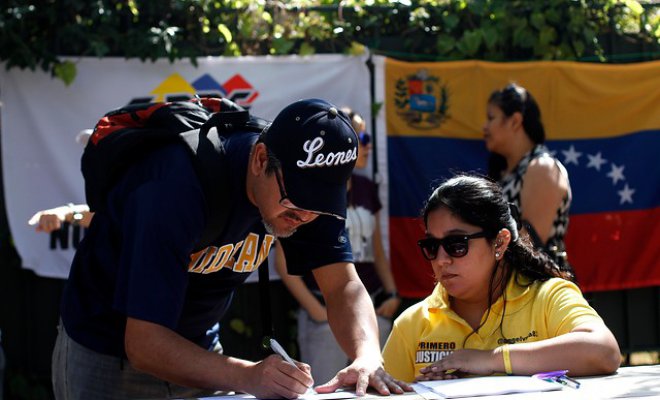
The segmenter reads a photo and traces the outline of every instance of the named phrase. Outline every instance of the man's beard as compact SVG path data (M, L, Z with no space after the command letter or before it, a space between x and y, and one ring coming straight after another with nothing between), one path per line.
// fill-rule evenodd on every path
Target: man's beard
M295 229L288 231L278 231L270 224L264 220L262 218L262 222L264 226L267 233L273 235L278 238L285 238L289 237L295 233L297 229Z

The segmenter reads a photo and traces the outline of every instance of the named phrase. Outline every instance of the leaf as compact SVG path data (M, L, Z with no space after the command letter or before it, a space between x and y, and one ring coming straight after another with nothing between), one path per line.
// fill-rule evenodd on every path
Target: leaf
M77 74L77 70L76 66L73 62L69 61L65 61L63 62L59 62L54 65L53 70L54 75L65 83L66 86L69 86L74 80Z
M546 25L545 20L544 14L538 11L531 14L530 21L531 25L537 29L540 30Z
M482 33L480 29L473 31L466 31L461 40L457 43L456 47L465 55L470 57L475 55L479 49L482 41Z
M483 36L483 40L488 50L494 50L498 42L498 40L501 36L501 33L497 31L496 27L490 26L483 26L481 30Z
M556 39L556 32L554 28L550 26L547 26L540 30L538 42L543 45L548 45Z
M634 16L640 16L644 11L643 7L642 6L638 1L632 0L622 0L626 7L627 7L631 10Z
M366 47L360 43L355 41L353 41L348 49L348 54L354 56L358 56L366 53Z
M444 27L446 32L448 32L452 30L458 25L459 21L459 17L452 13L446 13L448 14L442 16L443 27Z
M560 14L557 10L552 8L549 8L545 10L544 18L551 24L555 24L559 23L561 19Z
M315 53L315 49L313 45L312 45L307 42L303 42L300 47L298 54L302 56L307 56L312 55Z
M226 43L231 43L233 40L232 34L231 32L225 24L218 24L217 29L223 36L225 40Z
M520 20L518 24L513 33L513 45L518 46L524 48L531 48L534 44L536 35L534 33L529 27L526 20Z
M583 42L579 40L575 40L573 43L573 45L575 49L576 55L577 57L581 57L584 54L585 46Z
M383 102L374 102L376 103L372 103L371 112L372 110L372 115L375 117L377 117L381 110L383 106Z
M439 54L443 55L448 53L454 49L455 44L455 40L452 36L445 34L441 34L436 41L436 48Z
M294 41L282 37L278 38L274 38L272 42L272 46L269 52L274 55L280 55L289 54L292 48L294 47L295 43Z
M478 16L483 16L486 12L486 5L484 0L472 0L467 4L468 8L469 11Z

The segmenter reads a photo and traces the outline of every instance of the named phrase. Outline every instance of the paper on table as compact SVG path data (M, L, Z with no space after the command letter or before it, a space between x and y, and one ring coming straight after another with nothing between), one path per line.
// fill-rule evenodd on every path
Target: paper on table
M476 396L496 395L518 393L537 392L558 390L562 390L562 385L554 382L550 382L537 378L525 376L489 376L487 377L465 378L448 380L428 381L418 382L422 385L447 398L456 398Z
M302 400L328 400L345 399L349 399L358 398L357 394L353 391L340 391L331 393L323 394L319 394L313 391L309 391L297 399ZM246 394L236 394L232 395L227 395L208 397L195 399L198 400L221 400L219 399L228 400L251 399L255 399L255 396Z

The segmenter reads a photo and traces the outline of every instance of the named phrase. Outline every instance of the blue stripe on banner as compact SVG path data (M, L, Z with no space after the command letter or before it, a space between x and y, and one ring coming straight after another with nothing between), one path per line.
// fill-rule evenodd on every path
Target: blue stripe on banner
M390 217L418 217L424 203L430 194L431 190L441 181L459 172L473 172L485 174L488 154L482 140L476 140L418 137L388 136L388 156Z
M626 135L601 139L548 141L548 147L565 166L569 174L573 196L571 214L576 214L647 209L660 206L660 130L636 132Z
M576 214L645 209L660 206L660 131L654 129L611 138L548 141L547 146L566 167L569 173L573 195L571 214ZM390 215L394 217L416 217L433 187L442 180L459 172L473 172L485 174L488 154L482 140L392 136L388 138L389 181L390 187Z

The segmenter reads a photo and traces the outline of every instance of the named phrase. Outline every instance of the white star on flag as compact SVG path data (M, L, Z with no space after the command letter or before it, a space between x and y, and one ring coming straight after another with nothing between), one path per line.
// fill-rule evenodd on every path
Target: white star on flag
M635 189L629 188L628 184L625 184L624 189L619 191L618 192L618 193L620 197L620 204L624 204L624 203L628 202L632 204L633 202L632 197L633 193L634 195Z
M599 171L600 171L601 166L606 163L608 163L606 159L602 158L601 152L599 152L595 155L586 154L589 159L587 167L588 168L592 167Z
M577 152L574 147L575 146L571 145L568 151L564 150L562 150L562 154L563 153L565 158L564 163L567 164L574 163L575 165L579 165L578 160L578 159L582 154L582 152Z
M613 182L613 185L616 185L619 180L625 180L623 173L625 166L620 166L620 167L613 163L612 164L611 171L606 175L611 178Z

